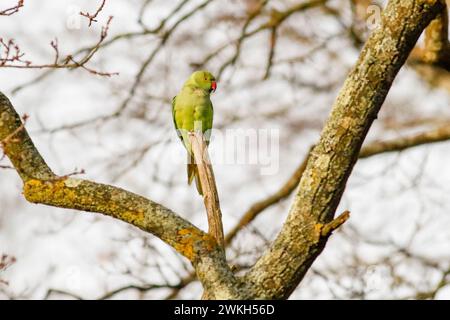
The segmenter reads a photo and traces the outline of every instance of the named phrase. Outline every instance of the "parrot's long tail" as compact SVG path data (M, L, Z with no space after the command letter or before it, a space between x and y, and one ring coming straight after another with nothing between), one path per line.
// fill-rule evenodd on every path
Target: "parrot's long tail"
M188 184L190 185L194 179L195 177L196 186L199 194L203 196L203 191L200 179L199 178L198 168L195 162L193 154L189 153L188 154L187 172L188 180Z

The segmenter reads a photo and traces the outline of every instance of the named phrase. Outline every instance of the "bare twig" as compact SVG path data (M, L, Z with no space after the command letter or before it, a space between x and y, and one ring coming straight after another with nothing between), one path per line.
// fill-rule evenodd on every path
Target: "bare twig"
M78 175L82 175L85 174L85 170L83 169L77 170L79 169L75 169L74 171L68 174L61 176L56 176L55 178L51 179L48 180L52 181L65 180L70 177Z
M0 257L0 272L3 272L13 264L16 262L16 258L15 257L4 254L3 253ZM8 283L6 280L2 280L0 277L0 284L8 285Z
M2 49L2 53L0 56L0 66L3 67L8 63L16 62L21 63L25 66L27 66L31 65L31 61L24 60L22 59L25 54L21 51L19 46L15 43L14 39L10 39L6 41L2 38L0 38L0 43L3 50Z
M81 68L89 72L89 73L101 76L108 76L106 77L119 74L116 72L103 72L95 70L87 66L87 64L98 50L107 36L111 21L114 17L110 16L105 24L102 28L98 42L82 57L77 62L72 55L68 55L60 59L60 56L57 39L51 41L50 45L53 49L55 53L55 56L52 63L44 64L33 64L31 61L23 60L24 53L20 49L19 45L17 45L13 39L5 41L0 37L0 44L3 49L2 53L0 56L0 67L3 68L30 69L72 69Z
M350 215L350 211L344 211L344 212L330 222L324 225L322 225L321 232L321 236L326 237L330 236L332 232L336 230L338 228L349 219Z
M109 299L115 295L125 291L132 290L136 290L140 292L145 292L156 289L162 289L166 288L171 289L169 288L175 289L180 287L180 285L160 284L149 284L145 285L127 285L108 292L97 299L100 300L104 300Z
M5 9L0 11L0 16L9 16L19 11L24 5L24 0L18 0L17 4L14 6L7 9Z
M84 56L89 53L95 50L103 49L121 40L127 40L143 36L147 36L151 35L156 36L160 34L160 31L164 29L168 21L180 11L191 0L184 0L174 8L155 28L147 29L144 25L143 28L145 29L134 32L127 32L118 34L107 40L103 41L98 45L90 46L81 48L72 54L72 57L75 58L79 56ZM19 91L27 87L35 84L39 82L53 73L54 69L49 68L46 72L29 81L23 84L18 86L12 90L12 93L15 94ZM179 21L187 19L185 17L181 17ZM79 126L83 126L84 124L80 122Z
M270 77L271 69L273 65L273 61L275 53L276 44L277 40L277 27L273 27L270 31L269 51L268 59L267 61L266 70L263 79L264 80L268 79Z
M50 44L53 49L54 49L55 53L54 65L55 64L57 64L59 60L59 55L58 40L56 37L55 40L51 41Z
M102 2L98 9L97 10L94 14L89 14L87 11L86 13L80 12L80 15L85 17L89 19L89 25L88 23L89 28L91 26L93 22L97 22L96 17L97 19L98 14L102 11L106 2L106 0L102 0Z

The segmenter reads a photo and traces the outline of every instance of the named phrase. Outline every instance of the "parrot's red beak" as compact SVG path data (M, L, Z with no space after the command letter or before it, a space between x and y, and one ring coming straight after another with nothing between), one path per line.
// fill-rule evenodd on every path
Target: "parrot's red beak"
M213 92L215 92L217 87L217 85L216 81L212 81L211 86L212 93Z

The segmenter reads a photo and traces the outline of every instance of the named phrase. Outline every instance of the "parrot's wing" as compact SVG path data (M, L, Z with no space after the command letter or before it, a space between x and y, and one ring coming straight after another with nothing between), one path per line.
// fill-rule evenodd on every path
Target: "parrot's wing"
M183 141L183 137L179 129L176 119L176 100L177 96L174 96L172 100L172 113L174 125L176 130L177 134L181 140L182 141Z
M176 127L177 134L181 140L188 151L187 156L187 170L188 184L190 185L195 178L197 189L200 195L203 195L202 191L201 184L198 178L198 171L193 155L190 151L190 146L189 139L185 130L180 130L177 123L176 118L176 95L172 100L172 113L175 129Z
M178 136L189 153L190 153L190 145L188 137L188 132L177 124L177 110L176 105L177 101L176 100L177 96L175 96L172 100L172 113L174 125ZM180 125L183 126L182 122Z
M211 102L209 102L210 108L210 113L207 117L205 122L206 122L205 128L206 128L205 132L203 132L204 138L206 142L207 146L209 146L210 138L213 125L213 119L214 111L213 106Z

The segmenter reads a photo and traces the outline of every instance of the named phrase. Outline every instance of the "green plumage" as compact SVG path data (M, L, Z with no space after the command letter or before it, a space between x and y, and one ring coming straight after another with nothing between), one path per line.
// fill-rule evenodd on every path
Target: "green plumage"
M188 79L179 93L173 99L172 106L173 118L175 126L182 141L188 152L188 163L187 167L188 181L190 185L195 177L198 193L203 194L201 185L198 176L197 168L194 162L189 141L187 134L194 131L201 131L208 144L213 123L213 106L210 99L210 93L215 90L216 85L214 76L210 73L206 71L196 71Z

